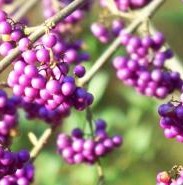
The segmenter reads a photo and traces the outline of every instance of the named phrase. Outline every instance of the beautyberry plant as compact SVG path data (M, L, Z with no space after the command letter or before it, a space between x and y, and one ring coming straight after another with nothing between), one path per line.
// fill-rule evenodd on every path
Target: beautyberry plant
M178 142L183 143L183 97L182 92L183 88L182 67L175 67L179 65L175 54L167 43L164 34L154 28L151 19L158 9L167 1L165 0L77 0L73 1L69 0L33 0L29 1L23 0L0 0L0 71L2 75L0 82L0 185L28 185L34 183L45 184L42 182L38 182L36 174L40 173L36 168L37 158L47 144L53 139L54 146L50 147L53 153L52 158L59 157L59 162L61 166L61 160L69 165L97 166L98 177L97 185L103 185L108 182L103 169L104 158L110 159L113 166L113 155L117 154L123 143L123 134L125 147L125 139L128 134L119 132L113 123L116 118L120 122L129 122L125 119L121 120L121 111L118 117L116 112L102 115L102 119L98 119L97 113L108 109L111 99L119 98L111 93L109 98L105 98L104 105L98 106L99 100L103 97L104 85L105 79L98 78L97 72L108 62L112 60L110 67L116 74L117 79L113 80L114 84L119 80L123 84L132 88L138 94L164 102L156 111L160 117L159 125L163 130L166 138L175 138ZM158 173L156 185L183 185L183 167L175 165L171 170ZM38 10L33 15L34 21L27 12L37 5L42 15L43 23L31 26L42 18L38 17ZM29 143L16 146L21 140L21 135L28 135ZM40 125L45 129L40 137L36 137ZM94 50L99 54L103 52L93 64ZM141 145L133 146L143 148L147 140L143 137ZM32 126L34 131L28 126L30 121L34 122ZM110 114L114 116L113 120L107 119ZM107 49L103 51L103 45L108 45ZM136 121L131 118L129 124ZM104 72L108 78L110 73ZM111 56L117 51L115 55L111 60ZM138 137L131 140L140 140ZM99 89L100 94L95 93ZM174 99L177 94L179 98ZM51 168L49 175L53 172ZM133 115L133 110L129 115Z

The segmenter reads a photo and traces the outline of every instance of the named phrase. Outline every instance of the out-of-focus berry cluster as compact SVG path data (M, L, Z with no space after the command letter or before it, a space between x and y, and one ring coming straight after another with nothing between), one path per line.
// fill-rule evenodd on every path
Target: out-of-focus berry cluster
M167 171L169 172L165 171L158 173L156 180L156 185L182 185L183 183L183 170L181 166L177 166L173 167L170 171Z
M127 12L127 11L131 10L135 10L141 8L142 8L152 1L153 0L114 0L115 4L118 9L118 10ZM109 6L106 4L109 3L105 0L100 0L100 5L104 7L105 7Z
M4 90L0 90L0 144L4 146L8 146L11 142L11 134L17 125L18 123L18 119L17 104L14 98L14 97L9 98Z
M98 22L92 23L91 27L91 31L96 38L102 43L107 43L111 41L116 37L119 35L120 31L122 31L124 29L125 25L123 21L118 19L114 19L111 24L112 25L106 25L103 23Z
M4 177L0 180L0 185L29 185L33 182L34 178L34 175L35 171L34 167L31 163L27 163L23 168L19 169L12 175L8 175Z
M64 134L59 134L57 140L57 144L58 152L64 159L67 163L72 164L76 164L83 163L92 164L96 162L100 157L104 157L105 156L116 148L120 146L122 143L122 137L118 135L113 136L111 137L107 134L106 127L106 122L100 119L95 122L95 126L94 135L89 138L85 137L85 136L82 130L78 128L74 129L71 136Z
M128 55L126 56L118 56L113 59L113 65L117 71L116 73L118 78L127 85L133 87L142 94L147 96L151 96L162 99L176 90L181 90L182 86L182 81L179 73L169 70L165 66L166 61L172 58L173 54L171 50L162 48L165 42L164 37L162 33L156 33L152 36L146 35L148 36L142 37L134 36L130 34L126 34L122 32L121 35L121 42L126 48Z
M74 25L79 22L85 18L85 14L87 13L90 8L91 0L85 0L88 1L85 5L80 8L79 8L72 13L62 21L59 22L59 24L57 24L56 29L60 31L62 33L66 33L66 35L68 31L72 31L73 25ZM44 16L46 19L49 18L54 15L61 9L67 6L68 4L72 2L72 0L63 1L59 0L58 1L46 0L42 0L43 8L43 12Z
M182 124L183 118L183 108L182 103L172 103L171 102L164 104L160 105L159 109L158 110L159 114L161 117L160 123L160 127L164 130L164 134L166 138L177 138L175 139L179 142L183 142L183 128Z
M0 8L4 7L2 6L4 5L8 5L14 2L12 1L14 0L1 0L0 3Z
M26 163L28 162L29 158L30 158L29 153L27 150L22 150L18 152L12 152L5 149L1 146L0 147L0 178L1 178L7 175L11 175L15 173L17 169L21 169L25 164Z

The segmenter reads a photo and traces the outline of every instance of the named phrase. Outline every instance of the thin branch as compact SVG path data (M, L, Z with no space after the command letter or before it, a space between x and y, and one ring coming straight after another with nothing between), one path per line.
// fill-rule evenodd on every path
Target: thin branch
M27 35L29 35L34 32L41 27L40 24L39 26L27 27L24 28L24 33Z
M39 139L36 144L31 151L30 156L31 154L31 161L34 161L35 159L38 155L42 149L47 143L49 139L54 131L54 129L52 128L48 128L48 130L47 128Z
M58 23L69 15L81 6L89 0L75 0L75 1L69 4L68 6L61 10L55 15L44 22L40 27L41 28L37 30L30 35L30 39L33 43L34 42L39 39L43 34L44 36L45 30L45 26L48 27L50 26L53 27L58 24Z
M13 20L16 22L20 21L22 17L26 15L29 10L33 8L36 4L37 3L40 1L36 0L26 0L28 1L24 1L26 2L21 6L20 7L13 16Z
M88 1L84 0L75 0L66 7L60 11L55 15L47 20L42 24L41 23L40 29L37 30L30 35L30 37L29 37L33 44L36 40L37 40L42 36L46 33L45 32L46 26L50 26L52 27L58 23L69 15L82 5ZM16 58L18 56L22 53L21 52L17 46L15 49L13 49L11 53L0 61L0 73L8 67Z
M97 168L98 178L97 185L104 185L105 183L105 178L102 166L100 160L98 160L97 163Z
M30 142L34 145L32 146L36 146L38 144L38 140L35 134L31 132L29 132L28 135Z
M91 80L94 75L108 60L116 50L117 50L121 43L121 38L119 37L121 36L117 37L105 51L95 63L91 68L85 75L84 77L78 80L78 84L81 86L82 86ZM140 16L132 22L124 31L126 33L130 33L134 31L142 22L148 18L152 17L157 10L166 0L155 0L153 1L137 15Z

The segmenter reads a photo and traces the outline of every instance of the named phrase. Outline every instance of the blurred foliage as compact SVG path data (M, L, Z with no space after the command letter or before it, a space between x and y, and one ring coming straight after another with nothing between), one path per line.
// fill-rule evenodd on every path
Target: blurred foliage
M162 132L158 126L159 118L157 114L157 108L160 101L139 95L132 89L121 84L116 78L110 60L106 67L94 77L89 85L89 89L95 95L95 101L92 108L94 113L94 119L101 118L105 119L108 123L108 129L110 134L122 134L124 137L124 145L106 158L102 159L102 163L106 179L106 184L121 185L121 184L130 185L154 185L157 172L171 168L175 164L182 164L183 146L175 141L165 139ZM80 165L72 166L67 165L56 153L55 140L54 136L46 148L42 152L35 162L36 168L36 172L35 185L95 185L97 180L97 172L95 166ZM154 21L158 29L165 33L168 41L181 58L183 58L183 39L182 35L183 25L183 4L178 0L168 0L166 4L159 10L154 19ZM32 144L28 141L27 132L32 131L39 137L46 127L46 126L37 120L28 122L22 113L21 130L19 135L14 142L13 148L18 149L24 147L30 149ZM85 31L81 36L87 42L87 50L91 53L92 62L98 57L107 46L101 44L89 33L89 25L90 21L97 19L97 11L93 10L90 14L83 27ZM79 112L73 111L70 117L65 121L61 130L69 133L75 127L86 128L85 112ZM31 12L30 17L35 17L40 7ZM93 64L91 63L86 64L88 68ZM119 54L124 51L118 51Z

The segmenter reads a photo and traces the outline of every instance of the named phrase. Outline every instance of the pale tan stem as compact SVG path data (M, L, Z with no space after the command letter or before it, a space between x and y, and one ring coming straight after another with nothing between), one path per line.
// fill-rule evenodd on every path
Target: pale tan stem
M47 128L39 139L34 147L31 151L30 156L31 154L31 159L34 160L43 148L47 143L52 134L54 130L53 128L48 128L48 130Z

